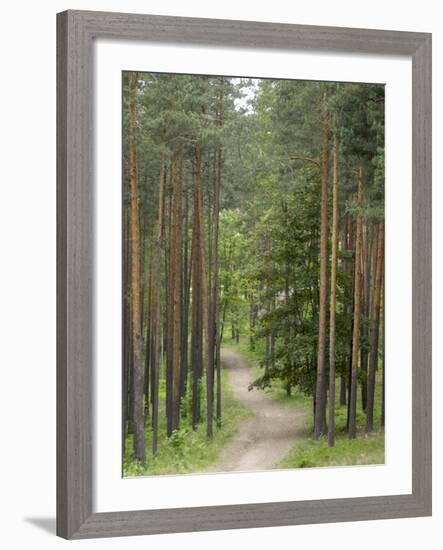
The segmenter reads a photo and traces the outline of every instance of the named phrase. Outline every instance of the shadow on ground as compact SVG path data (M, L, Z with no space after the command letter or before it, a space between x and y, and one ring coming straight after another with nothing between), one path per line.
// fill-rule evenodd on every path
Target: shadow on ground
M33 517L31 518L24 518L25 521L35 526L48 533L55 535L56 531L56 519L53 517Z

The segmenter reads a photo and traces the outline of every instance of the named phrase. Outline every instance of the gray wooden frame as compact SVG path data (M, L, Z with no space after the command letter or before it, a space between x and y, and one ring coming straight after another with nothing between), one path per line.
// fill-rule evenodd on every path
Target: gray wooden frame
M324 27L283 24L79 11L67 11L57 15L57 349L57 535L68 539L288 525L421 516L431 515L431 34L420 33ZM218 45L272 49L331 51L388 55L403 55L412 57L413 177L412 203L413 207L413 296L412 362L413 366L412 477L412 494L404 495L186 508L102 513L92 513L92 439L93 275L93 135L92 131L93 79L93 42L97 37L175 43Z

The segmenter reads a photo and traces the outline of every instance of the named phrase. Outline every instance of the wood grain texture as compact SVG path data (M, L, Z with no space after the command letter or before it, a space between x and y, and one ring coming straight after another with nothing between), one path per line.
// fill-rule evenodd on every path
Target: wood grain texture
M431 514L431 35L423 33L325 27L98 12L68 11L57 15L57 534L67 539L303 524L421 516ZM93 358L93 189L92 170L93 40L97 38L106 38L220 46L224 45L268 49L335 51L350 53L411 56L413 69L413 297L412 357L413 369L413 420L412 431L413 491L411 495L306 501L104 513L93 513L92 470L93 445L92 434Z
M67 507L65 503L67 495L67 480L68 472L66 440L68 430L66 409L67 374L68 364L66 359L67 339L67 274L66 267L67 211L66 192L67 138L66 134L67 122L67 77L65 60L67 56L67 39L66 18L58 17L57 22L57 246L57 345L57 468L57 533L66 533L67 519Z
M412 146L413 161L412 166L413 183L412 188L412 362L413 366L412 379L412 423L413 493L421 496L430 516L432 504L432 381L432 212L432 49L431 36L427 36L414 54L412 60L412 121L413 125Z
M342 51L353 53L404 55L413 55L427 35L422 33L314 26L230 20L173 17L169 16L83 11L70 11L82 27L94 37L177 43L240 46L266 49L273 48L289 50Z
M57 300L58 304L57 339L57 533L69 538L92 513L92 345L92 297L93 242L92 223L93 203L92 168L92 100L91 96L92 84L91 58L89 46L81 27L75 24L75 15L69 13L58 17L58 99L57 104L58 118L58 149L57 180L58 200L57 231L58 273Z

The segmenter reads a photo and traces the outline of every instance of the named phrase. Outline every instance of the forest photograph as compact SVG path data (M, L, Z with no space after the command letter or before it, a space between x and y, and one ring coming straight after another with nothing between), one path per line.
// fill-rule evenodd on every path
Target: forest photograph
M385 87L380 84L289 80L124 71L122 80L122 477L385 464L385 398L384 307Z

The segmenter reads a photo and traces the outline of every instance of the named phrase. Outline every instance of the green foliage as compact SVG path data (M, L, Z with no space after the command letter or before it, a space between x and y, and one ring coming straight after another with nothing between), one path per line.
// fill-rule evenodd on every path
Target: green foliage
M225 322L240 327L242 334L250 337L256 347L259 341L273 341L272 355L263 344L261 364L267 366L254 383L258 388L267 388L274 379L296 387L307 395L313 395L315 381L319 283L319 212L320 180L319 159L323 136L322 129L325 123L339 137L341 159L340 208L343 225L345 214L362 216L371 223L383 218L384 206L384 90L382 86L354 84L266 80L259 83L253 103L254 109L245 120L237 121L235 133L228 134L226 155L229 159L225 179L226 194L230 194L231 182L239 181L248 192L247 198L235 185L235 208L225 209L220 220L220 233L223 246L221 259L223 287L222 303L225 307ZM352 327L350 290L353 282L345 263L353 260L352 253L340 248L337 279L336 360L338 374L347 368ZM352 197L355 192L359 167L363 169L365 200L358 204ZM239 134L244 141L237 141Z
M136 97L138 118L136 136L140 218L143 244L144 306L148 303L146 277L151 268L149 252L158 215L160 166L163 160L166 167L165 224L170 222L171 159L179 153L183 159L183 197L187 207L188 230L183 235L183 243L189 245L192 237L193 193L195 182L195 145L201 144L205 258L206 266L211 266L213 224L215 147L221 146L221 210L219 220L220 328L224 341L233 344L231 334L240 339L242 353L251 355L256 363L254 384L273 400L286 400L311 412L316 379L319 295L320 155L327 139L338 138L340 156L339 215L341 232L347 234L346 220L361 216L369 227L384 218L384 87L379 85L277 80L263 80L206 76L139 73ZM193 432L190 425L191 394L187 393L181 403L182 428L167 439L164 414L165 382L163 369L160 380L160 415L158 456L154 458L149 451L145 467L134 464L130 458L131 436L127 439L124 475L138 475L200 471L216 459L218 453L235 431L238 420L246 413L234 401L223 381L223 425L211 442L207 442L204 423ZM352 327L353 252L340 244L338 255L335 355L337 376L348 370ZM328 454L319 442L306 441L303 463L339 460L340 448L357 458L359 443L338 446ZM128 140L123 141L123 205L129 205ZM123 131L127 136L129 94L123 93ZM342 438L344 411L337 409L337 442ZM357 203L355 194L361 176L365 199ZM166 274L162 272L162 312L165 308ZM149 450L152 438L148 420L146 427L146 442ZM362 348L368 350L367 332L361 339ZM381 444L371 437L375 453ZM364 417L360 412L357 420L361 428ZM368 329L368 318L362 318L362 326ZM123 92L127 91L126 72L123 81ZM163 244L166 253L170 242Z

